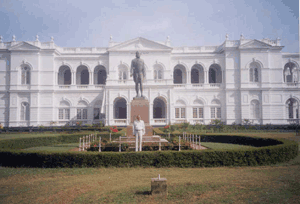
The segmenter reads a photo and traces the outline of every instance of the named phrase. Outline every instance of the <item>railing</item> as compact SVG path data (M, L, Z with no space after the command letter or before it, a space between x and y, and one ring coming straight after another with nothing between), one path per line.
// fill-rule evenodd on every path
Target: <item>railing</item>
M116 124L126 124L127 123L127 119L115 119L114 122Z
M177 88L183 88L187 85L185 84L174 84L174 87Z
M70 89L70 85L61 85L60 84L59 89Z
M300 83L296 82L286 82L286 85L289 86L296 86Z
M300 119L287 119L287 122L291 124L300 124Z
M186 123L188 121L185 119L175 119L175 122L173 123Z
M200 84L192 84L192 87L203 87L205 85L202 83L198 83Z
M96 90L97 89L101 89L105 87L105 85L95 85Z
M192 122L194 124L204 124L204 120L202 119L193 119Z
M88 89L88 85L77 85L77 88L80 89Z
M221 87L221 83L210 83L210 85L209 83L210 87Z
M154 123L166 123L166 119L162 119L164 118L160 119L154 119Z

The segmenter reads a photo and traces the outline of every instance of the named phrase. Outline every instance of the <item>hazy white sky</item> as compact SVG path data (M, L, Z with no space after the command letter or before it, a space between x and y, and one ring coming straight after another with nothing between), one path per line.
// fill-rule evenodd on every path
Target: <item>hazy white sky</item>
M138 37L142 37L156 41L165 41L167 36L170 36L172 46L189 46L218 45L224 42L226 32L231 40L238 40L241 33L247 38L256 39L268 38L273 39L280 37L284 46L284 52L299 52L299 0L219 0L153 1L115 0L111 1L69 0L19 0L0 0L0 17L1 21L0 32L4 41L11 41L12 35L16 35L17 41L33 41L38 33L40 41L50 41L50 37L53 36L57 45L64 47L107 47L110 34L115 42L123 42Z

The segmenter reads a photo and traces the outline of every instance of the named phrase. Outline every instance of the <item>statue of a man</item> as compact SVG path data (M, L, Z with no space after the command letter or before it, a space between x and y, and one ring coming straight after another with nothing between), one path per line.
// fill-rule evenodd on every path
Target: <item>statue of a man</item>
M144 62L141 58L140 60L140 54L137 50L136 54L136 58L132 60L131 65L130 76L134 75L133 76L133 77L136 87L135 86L137 95L136 97L143 97L143 93L142 95L143 90L142 83L145 76L145 67ZM139 89L140 87L140 92L141 94L139 96Z

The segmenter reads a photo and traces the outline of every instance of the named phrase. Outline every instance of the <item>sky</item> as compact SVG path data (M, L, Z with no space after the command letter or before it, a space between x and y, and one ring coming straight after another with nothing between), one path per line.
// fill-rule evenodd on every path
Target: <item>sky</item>
M171 45L175 47L182 46L192 46L221 45L224 41L227 32L230 40L239 40L241 33L248 39L261 39L266 38L275 39L279 37L284 48L282 52L299 52L299 0L193 0L171 1L156 1L114 0L110 1L84 0L19 0L0 0L0 17L1 21L0 32L4 42L11 41L14 34L17 41L35 41L35 35L39 35L39 40L43 42L50 42L50 36L54 37L55 44L62 47L107 47L111 35L114 42L123 42L138 37L143 37L155 41L165 41L169 35L171 41Z

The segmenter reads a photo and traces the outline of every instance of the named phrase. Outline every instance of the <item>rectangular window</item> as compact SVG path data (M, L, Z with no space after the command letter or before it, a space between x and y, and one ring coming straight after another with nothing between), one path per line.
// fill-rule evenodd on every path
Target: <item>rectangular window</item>
M81 119L81 109L77 109L77 119Z
M84 109L82 110L83 114L83 118L81 119L87 119L87 109Z
M211 118L215 118L215 107L211 107Z
M220 120L221 116L221 108L217 108L217 118L219 118Z
M193 118L198 118L197 113L197 108L193 108Z
M258 76L258 69L256 68L255 67L254 72L255 82L258 82L259 81Z
M87 119L87 109L77 109L77 119Z
M181 118L185 118L185 108L181 108Z
M250 82L253 82L254 81L253 76L254 75L253 72L253 68L250 68Z
M70 109L65 109L65 119L70 119Z
M100 119L100 108L94 108L94 119Z
M21 84L24 85L26 84L26 72L24 71L22 71L22 79Z
M28 71L26 71L26 84L30 84L30 72Z
M59 109L59 119L64 119L64 109Z
M70 119L70 109L59 109L59 119L61 120L66 119Z
M25 108L22 104L21 107L21 120L25 120Z
M175 108L175 118L180 118L180 114L179 116L180 112L179 114L179 108Z
M203 109L204 108L199 108L199 118L204 118Z

